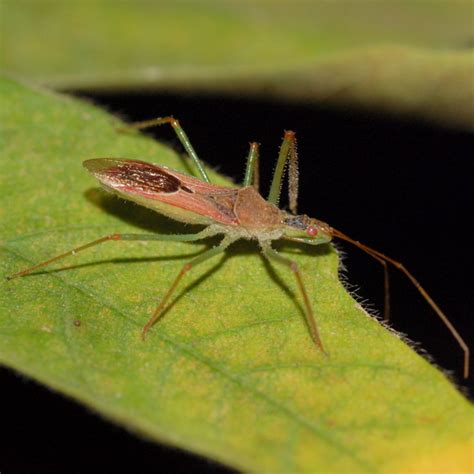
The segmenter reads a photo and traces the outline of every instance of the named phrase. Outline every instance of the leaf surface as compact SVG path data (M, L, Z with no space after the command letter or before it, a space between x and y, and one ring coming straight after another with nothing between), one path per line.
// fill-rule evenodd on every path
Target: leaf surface
M30 376L88 406L109 419L148 438L203 454L240 469L273 472L404 472L442 468L447 472L468 472L471 452L468 442L472 429L472 408L440 372L364 312L339 283L337 273L338 257L329 245L314 249L281 246L281 251L295 259L301 267L317 317L323 339L330 356L325 358L313 345L305 328L298 288L286 269L267 266L252 243L242 242L231 247L223 259L204 263L189 274L163 318L152 330L144 343L139 332L182 264L207 247L207 243L157 243L109 242L28 277L0 283L0 363ZM2 140L0 211L0 242L2 275L8 275L39 261L112 232L192 232L192 228L176 224L142 208L102 194L80 164L86 159L100 156L137 158L185 170L181 158L164 146L138 134L117 133L118 120L86 103L4 80L0 83Z

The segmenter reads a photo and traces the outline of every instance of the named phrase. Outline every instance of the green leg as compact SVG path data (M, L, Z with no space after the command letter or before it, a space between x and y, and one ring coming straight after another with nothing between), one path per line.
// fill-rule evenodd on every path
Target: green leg
M280 197L283 178L284 176L286 163L289 159L289 202L292 213L296 214L297 210L298 180L298 169L295 132L290 131L286 131L284 137L280 150L268 198L268 202L278 205Z
M248 186L253 185L258 192L259 188L259 144L255 142L251 142L250 147L249 154L248 154L244 180L243 185L244 187Z
M186 273L198 264L203 262L216 255L223 252L234 240L228 237L225 237L218 246L211 248L184 265L155 310L152 316L143 328L142 333L142 337L144 340L147 333L160 317L169 299L176 289L179 283Z
M207 228L200 232L195 234L184 234L186 235L177 234L111 234L96 240L90 242L59 255L25 269L12 275L7 277L8 280L24 276L38 269L69 256L73 256L83 250L108 241L147 241L153 240L164 241L182 241L182 242L199 240L216 234Z
M302 279L301 273L296 262L293 261L281 255L271 247L270 243L261 242L263 253L270 261L273 260L286 266L294 273L299 288L303 297L305 309L305 317L310 334L316 346L326 355L319 333L313 311L307 292Z
M123 130L132 129L144 129L168 123L172 126L181 143L192 160L195 164L203 181L210 183L210 180L205 170L204 166L193 147L189 139L177 120L173 117L169 116L168 117L158 118L140 122L133 123L123 128Z

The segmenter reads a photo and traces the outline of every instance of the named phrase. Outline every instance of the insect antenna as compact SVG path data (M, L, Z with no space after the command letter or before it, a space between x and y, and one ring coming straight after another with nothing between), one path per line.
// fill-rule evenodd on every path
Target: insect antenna
M336 229L331 228L332 235L348 242L354 245L362 250L372 257L379 261L384 266L385 276L385 289L386 293L385 300L385 319L388 318L389 302L387 294L388 286L388 278L387 263L391 264L403 273L411 282L443 322L453 336L464 353L464 371L463 375L466 380L469 375L469 365L470 349L452 323L419 282L405 267L402 263L391 258L378 251L359 242L353 239Z

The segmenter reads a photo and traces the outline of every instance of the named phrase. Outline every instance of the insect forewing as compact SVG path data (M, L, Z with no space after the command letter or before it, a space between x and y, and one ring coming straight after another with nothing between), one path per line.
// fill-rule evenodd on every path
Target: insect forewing
M87 170L97 178L106 190L179 221L198 224L209 224L213 222L218 222L226 224L236 224L236 219L233 209L238 190L233 188L217 186L203 182L196 178L188 176L166 168L141 161L112 158L99 158L86 161L83 163Z

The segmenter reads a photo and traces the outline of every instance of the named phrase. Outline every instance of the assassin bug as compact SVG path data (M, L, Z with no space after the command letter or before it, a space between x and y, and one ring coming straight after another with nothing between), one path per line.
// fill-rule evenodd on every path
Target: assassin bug
M144 235L140 234L110 234L16 273L6 278L11 279L23 276L51 263L96 245L109 241L195 241L218 235L224 236L219 245L205 251L184 265L142 330L143 339L160 316L184 275L193 267L224 251L230 244L239 239L257 240L264 256L269 260L286 266L293 272L304 302L304 312L310 335L315 345L324 353L324 348L301 273L296 263L272 248L272 241L282 239L312 245L327 244L334 237L347 241L364 251L383 265L385 278L385 319L388 320L389 308L388 273L387 264L391 264L404 273L440 318L456 340L464 353L464 378L469 376L469 348L447 317L412 274L399 262L353 239L322 221L297 213L298 177L298 165L295 132L286 130L280 150L268 197L264 199L258 190L259 145L251 142L242 188L212 185L202 163L178 121L171 116L130 124L126 129L143 129L164 124L170 124L196 167L201 179L189 176L164 167L140 161L114 158L100 158L87 160L82 164L101 184L106 190L181 222L206 225L205 229L195 234ZM278 208L282 182L288 164L289 213Z

